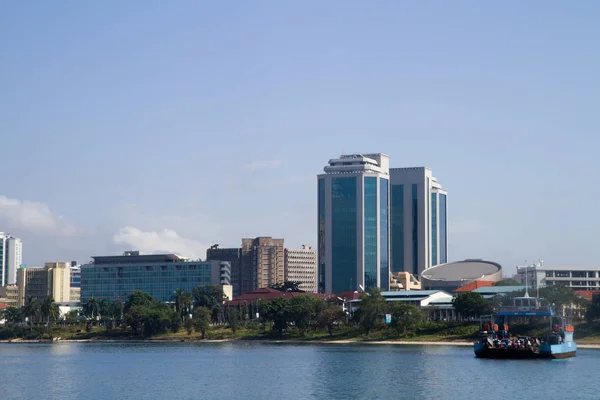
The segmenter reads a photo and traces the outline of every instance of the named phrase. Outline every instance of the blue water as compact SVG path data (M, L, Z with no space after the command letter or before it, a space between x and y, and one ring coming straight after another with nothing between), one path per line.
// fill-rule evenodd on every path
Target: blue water
M599 374L600 350L579 350L578 357L564 360L534 360L528 361L482 360L474 358L472 347L436 346L364 345L305 345L250 343L132 343L122 344L90 343L58 343L54 344L0 344L0 399L13 400L29 399L86 400L113 399L279 399L442 399L446 400L459 399L600 399Z

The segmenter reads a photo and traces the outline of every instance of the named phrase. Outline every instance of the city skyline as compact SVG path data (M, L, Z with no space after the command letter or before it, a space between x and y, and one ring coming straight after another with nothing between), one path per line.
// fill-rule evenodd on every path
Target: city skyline
M128 2L111 8L101 4L36 4L35 9L22 3L7 4L0 15L0 37L4 38L4 61L0 66L0 130L4 135L0 151L6 171L0 191L0 230L23 239L23 264L42 265L49 260L88 262L94 254L118 254L131 249L174 252L202 258L212 244L236 248L243 237L271 236L285 239L287 247L317 246L317 197L314 178L331 155L382 151L395 156L395 167L428 166L451 193L448 220L448 261L479 257L501 263L509 275L522 262L543 257L549 265L600 265L600 249L595 245L598 217L586 207L573 207L585 186L587 199L600 196L600 188L588 184L600 167L594 152L599 143L594 107L600 56L593 51L599 31L595 20L600 3L507 3L473 7L467 3L437 4L435 12L427 4L390 2L374 6L350 1L343 6L308 1L301 4L203 4L184 0L177 6Z

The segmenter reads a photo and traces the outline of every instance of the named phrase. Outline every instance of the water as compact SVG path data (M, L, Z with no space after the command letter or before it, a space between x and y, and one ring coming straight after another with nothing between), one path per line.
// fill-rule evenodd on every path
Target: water
M15 400L27 399L88 400L111 399L265 399L412 399L504 399L599 399L596 381L600 350L579 350L576 358L552 361L546 360L516 361L475 359L471 347L438 346L360 345L304 345L252 343L57 343L53 344L0 344L0 399Z

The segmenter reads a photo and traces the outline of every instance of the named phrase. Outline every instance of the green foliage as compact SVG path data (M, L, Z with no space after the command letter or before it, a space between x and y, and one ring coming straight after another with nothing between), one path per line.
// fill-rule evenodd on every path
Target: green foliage
M7 324L16 324L22 321L22 319L23 319L21 310L17 307L9 307L3 311L0 319L4 318L5 319Z
M288 322L288 308L287 310L288 300L283 298L278 298L268 302L260 304L260 314L262 317L264 323L268 322L272 322L272 329L277 333L279 337L283 338L283 332L286 330Z
M193 316L194 322L194 326L197 331L201 332L202 339L205 339L205 334L210 325L211 319L211 314L210 310L206 307L199 307L194 309Z
M333 335L333 330L335 326L340 324L346 319L346 315L339 307L335 305L331 305L324 308L318 311L317 316L317 326L321 328L326 328L329 336L332 337Z
M156 300L149 294L145 292L141 291L134 291L128 298L124 306L124 311L127 312L134 307L149 307L153 305Z
M303 283L302 282L296 281L286 281L280 284L274 284L269 286L270 288L284 292L305 292L299 288L299 285Z
M219 318L224 302L227 299L221 287L219 286L199 286L193 289L194 307L205 307L211 312L211 320L215 323L220 322Z
M396 330L398 335L405 334L408 332L412 332L416 331L424 320L425 316L418 307L400 302L397 302L392 304L389 308L392 318L392 327Z
M366 334L368 335L378 324L387 311L387 307L385 299L381 294L381 289L372 289L360 295L361 300L359 308L355 314L355 318Z
M456 312L464 318L467 317L477 317L490 311L489 308L489 304L479 293L471 292L461 293L453 299L453 304Z
M305 336L306 330L315 322L317 308L317 304L320 300L313 296L309 295L300 295L289 299L287 306L287 312L289 321L293 323L299 331L301 336Z
M128 299L124 306L125 314L125 323L131 327L134 336L142 336L146 337L167 332L168 328L179 330L180 323L174 323L173 320L179 320L177 313L171 309L167 304L157 301L147 293L135 291Z
M191 335L194 329L194 323L193 319L189 318L186 318L183 323L183 325L188 335Z
M182 320L186 316L190 314L191 308L193 303L193 299L192 294L187 292L182 289L177 289L172 299L175 305L175 310L177 314Z
M600 295L594 295L592 299L592 300L587 307L585 315L585 319L590 323L593 321L600 319Z

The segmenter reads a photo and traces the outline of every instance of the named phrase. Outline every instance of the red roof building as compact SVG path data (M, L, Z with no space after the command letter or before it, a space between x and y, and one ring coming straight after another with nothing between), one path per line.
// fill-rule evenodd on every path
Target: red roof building
M574 290L574 292L576 295L586 299L590 301L592 301L594 295L600 295L600 290Z
M479 288L493 286L494 282L490 281L482 280L474 280L454 290L454 293L463 293L470 292Z

